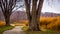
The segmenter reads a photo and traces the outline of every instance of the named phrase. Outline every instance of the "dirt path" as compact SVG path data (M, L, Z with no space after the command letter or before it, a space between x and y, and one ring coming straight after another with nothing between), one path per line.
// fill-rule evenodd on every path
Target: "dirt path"
M22 26L17 26L11 30L6 30L8 31L3 32L3 34L25 34L25 32L23 32L22 28L24 27Z

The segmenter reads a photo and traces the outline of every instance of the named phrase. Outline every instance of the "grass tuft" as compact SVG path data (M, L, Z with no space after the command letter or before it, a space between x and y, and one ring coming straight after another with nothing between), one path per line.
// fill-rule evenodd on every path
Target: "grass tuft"
M4 31L9 30L15 27L11 26L3 26L1 27L0 28L0 34L2 34Z

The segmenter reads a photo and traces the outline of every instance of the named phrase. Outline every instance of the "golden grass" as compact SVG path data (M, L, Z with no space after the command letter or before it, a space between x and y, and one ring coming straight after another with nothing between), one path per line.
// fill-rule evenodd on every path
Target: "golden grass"
M4 21L0 21L0 26L4 26L6 23Z
M40 22L41 26L39 26L43 29L47 28L48 29L54 29L55 31L55 29L59 30L60 26L60 16L58 17L42 17L40 18Z
M56 17L40 17L40 29L50 29L55 30L55 29L59 30L60 28L60 16ZM11 24L11 25L16 26L27 26L28 24L28 20L18 20L15 24ZM5 25L5 22L1 21L0 22L0 26Z
M18 20L18 21L10 24L10 25L15 26L27 26L28 24L28 20Z
M40 17L40 27L39 25L40 29L47 30L45 29L49 29L56 30L54 29L59 30L60 28L60 16L56 17ZM28 23L28 20L26 20L24 21L23 20L24 23L25 25L28 24ZM27 21L27 22L25 22L26 21Z
M60 16L56 17L40 17L40 27L39 25L40 29L44 29L42 30L46 29L44 30L49 29L55 30L53 29L59 29L60 25ZM19 20L20 24L23 24L21 25L26 24L24 26L28 25L28 20Z

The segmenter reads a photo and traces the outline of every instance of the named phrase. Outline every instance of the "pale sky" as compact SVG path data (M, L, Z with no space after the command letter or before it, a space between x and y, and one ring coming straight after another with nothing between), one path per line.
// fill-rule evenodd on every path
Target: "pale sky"
M42 12L53 12L53 13L60 13L60 0L59 1L58 0L53 0L53 3L52 0L49 0L49 2L47 2L47 0L45 0L43 4ZM50 2L50 3L49 3Z
M60 13L60 0L53 0L53 3L52 0L44 0L43 7L42 6L42 11L43 13L48 12L56 13ZM25 8L20 8L17 10L25 11ZM23 4L23 3L24 2L20 3Z

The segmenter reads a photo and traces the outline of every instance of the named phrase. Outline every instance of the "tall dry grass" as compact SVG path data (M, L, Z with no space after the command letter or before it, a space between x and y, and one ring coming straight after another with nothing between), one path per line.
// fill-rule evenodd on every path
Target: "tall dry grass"
M40 29L49 29L56 30L60 30L60 16L56 17L40 17ZM20 20L17 22L16 23L24 25L24 23L27 27L28 25L28 20ZM5 22L4 21L0 21L0 26L6 25L5 24Z
M49 29L56 30L60 30L60 16L56 17L41 17L40 20L40 27L43 29Z
M7 24L3 21L0 21L0 27L5 25Z

